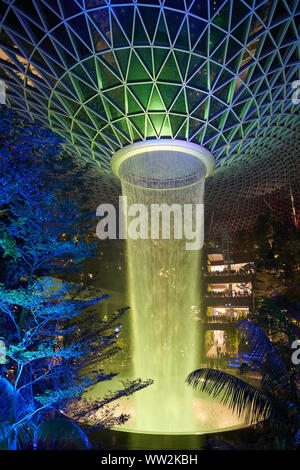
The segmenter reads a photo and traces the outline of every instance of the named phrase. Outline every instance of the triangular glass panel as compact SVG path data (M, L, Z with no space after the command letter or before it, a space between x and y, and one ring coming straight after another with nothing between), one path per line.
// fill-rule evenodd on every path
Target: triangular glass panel
M131 49L129 48L122 48L122 50L121 51L117 50L115 51L115 55L120 69L124 79L125 79L126 76L129 63L129 56Z
M150 118L157 135L158 137L160 134L161 128L164 121L165 115L166 114L162 114L156 113L157 114L151 113L153 114L149 114L149 118Z
M60 5L64 15L67 18L71 17L69 16L77 15L80 13L82 13L82 6L78 1L74 0L71 2L60 1ZM52 1L50 4L53 3Z
M129 67L128 74L128 78L127 76L128 81L132 81L135 82L141 80L147 80L151 79L147 71L134 52L133 50L132 52Z
M208 58L209 49L210 45L208 33L208 28L206 28L202 35L200 37L193 51L201 55L206 58L207 56Z
M106 51L108 52L104 52L101 57L105 64L107 64L110 69L114 71L116 75L120 75L120 71L114 54L112 51Z
M149 48L140 48L136 47L135 50L137 54L142 61L143 63L146 67L150 75L153 75L152 55L152 50Z
M133 124L139 131L142 136L145 137L145 119L146 115L144 113L143 115L133 116L132 115L129 119Z
M179 113L186 113L187 111L186 106L185 95L184 90L182 90L177 97L174 103L171 108L171 112L174 113L178 112Z
M105 118L106 118L106 111L105 109L100 95L96 95L93 99L89 100L88 105L89 108L95 111L95 113L98 113Z
M203 99L204 98L203 93L197 90L194 90L188 87L186 89L186 95L187 99L188 107L189 112L191 112L194 108L198 106L198 105Z
M128 121L128 125L130 129L131 133L132 136L134 141L138 141L143 139L143 133L141 136L140 134L136 128L133 125L130 121Z
M123 114L108 98L104 93L103 95L103 99L107 113L110 119L112 120L117 119L123 116Z
M89 113L94 124L97 129L101 129L103 127L108 123L97 114L93 112L90 107L87 106L87 109L89 109Z
M152 90L152 83L147 83L143 84L140 84L130 85L129 88L146 109L147 108L150 96L150 94Z
M149 37L152 42L160 11L158 8L144 7L139 6L139 10L141 15L142 20L145 26L149 36Z
M154 60L155 74L157 74L162 64L166 57L169 52L169 49L161 48L154 48L153 51Z
M251 17L251 9L245 5L241 0L237 8L233 3L233 7L231 13L231 30L232 30L240 23L243 18L247 18L247 19L243 21L244 28L246 29L246 25L249 21L249 17ZM222 17L224 9L223 7L221 14L217 15ZM235 36L237 36L236 33Z
M180 83L181 81L181 77L178 70L177 65L174 58L173 53L171 52L168 57L168 58L164 64L158 76L159 81L160 80L165 80L169 82L176 82Z
M190 10L191 12L199 17L207 20L208 18L208 2L206 1L193 1L193 4Z
M130 140L130 133L127 122L128 123L127 119L123 118L125 119L120 119L117 123L117 125L122 131L125 134L127 138L127 140Z
M50 36L53 41L53 39L55 40L54 44L58 47L62 48L62 47L71 54L75 54L73 46L68 33L67 27L63 24L62 24L55 29L55 35L50 34ZM56 45L59 44L59 46Z
M124 33L131 42L132 35L133 23L134 11L134 7L128 6L125 7L127 8L114 8L113 10L113 14L117 17L122 28Z
M149 41L144 27L138 14L135 15L134 30L134 44L149 44Z
M181 26L180 31L175 43L175 46L179 48L185 49L189 49L189 36L187 24L187 19L185 19Z
M184 14L177 12L179 11L171 11L166 9L164 12L169 32L171 40L172 44L173 43L178 32L182 22L184 18Z
M147 138L152 137L158 137L155 131L155 129L150 119L149 120L149 116L147 116L146 119L146 134Z
M188 121L189 137L190 138L192 138L199 130L199 128L204 124L198 120L194 119L190 117L189 117Z
M107 91L106 93L105 91L105 96L108 96L117 106L124 115L125 111L125 99L124 86L120 86Z
M121 80L112 73L108 67L104 65L104 63L97 60L97 68L100 73L101 83L102 84L101 88L108 88L116 85L120 83Z
M169 116L165 116L165 119L162 127L160 133L160 137L168 137L172 136L172 132L170 123L169 118Z
M204 66L200 68L196 74L188 81L188 85L197 89L204 91L208 91L208 73L207 68L204 64Z
M156 111L161 111L165 110L165 107L163 102L155 86L154 86L150 100L148 107L149 111L151 110Z
M81 15L74 18L68 20L68 25L73 31L76 36L78 36L78 40L82 43L89 49L91 49L90 35L89 32L87 24L85 15Z
M196 43L202 35L207 27L207 22L204 21L190 16L189 19L189 27L190 31L191 47L193 48Z
M191 57L189 53L181 51L176 51L175 49L174 53L176 58L177 64L177 68L179 67L181 74L183 80L185 80L187 69L187 68L189 57ZM198 62L198 57L197 60Z
M157 45L169 45L170 43L163 15L161 15L160 18L156 32L155 37L154 44Z
M129 114L143 111L143 109L139 103L134 97L131 92L127 89L126 96L127 96L127 100L128 112Z
M177 130L175 136L177 138L187 139L188 137L188 133L187 131L188 127L187 125L188 121L186 117L185 120L185 121L181 128Z
M118 23L113 15L111 15L111 24L112 38L111 38L114 47L125 45L129 44L128 40L124 34L123 30L120 27Z
M103 32L102 35L90 20L89 25L90 23L91 34L93 39L94 47L96 52L102 51L108 49L110 46L110 40Z
M179 91L180 91L181 87L169 84L158 84L158 88L167 109L169 109L174 101L175 98Z
M94 36L96 31L98 30L98 34L103 33L101 34L108 44L110 44L112 39L111 36L110 19L109 10L106 8L103 9L95 10L90 11L92 12L87 12L87 14L90 19L90 25L92 25L92 35ZM94 40L95 45L98 40L94 39Z

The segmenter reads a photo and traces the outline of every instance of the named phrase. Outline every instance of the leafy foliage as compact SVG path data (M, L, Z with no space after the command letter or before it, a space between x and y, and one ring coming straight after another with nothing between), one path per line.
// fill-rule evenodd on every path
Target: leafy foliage
M69 420L61 418L54 418L54 419L41 423L36 429L34 435L34 448L38 450L86 450L92 448L85 433L81 430L79 426Z
M1 419L8 448L15 448L19 445L18 436L26 442L32 434L31 426L36 427L41 422L61 413L72 399L79 399L87 388L101 381L110 380L115 374L105 373L100 365L103 360L115 352L117 336L112 325L127 309L113 314L107 322L94 322L92 332L83 335L78 326L78 320L85 308L95 306L107 297L90 292L87 301L85 289L75 276L76 282L70 282L70 273L76 270L83 270L83 260L95 255L95 245L89 235L90 214L82 205L78 192L79 180L75 182L65 177L67 166L72 166L72 159L67 161L62 154L59 139L46 130L41 129L35 124L18 120L10 111L0 117L0 162L3 171L0 176L0 255L2 259L2 267L0 275L0 334L6 345L6 363L2 365L1 376L8 377L10 384L2 381L3 388L0 392L1 401L5 401L8 411L7 415ZM144 387L147 383L141 382L123 389L124 395ZM84 371L93 364L94 370L87 375Z
M251 359L257 357L261 366L262 376L262 381L261 385L262 389L276 394L277 393L284 396L290 396L290 373L278 352L260 327L246 319L242 319L236 326L247 338L249 345L249 352Z
M195 388L198 387L200 391L209 393L214 398L219 398L220 402L226 405L240 416L244 417L245 422L252 423L265 418L269 417L273 410L272 407L273 403L272 396L267 393L258 391L255 387L232 375L219 370L209 369L197 369L187 376L187 383Z
M257 279L255 287L257 296L266 297L282 294L287 295L290 299L299 300L299 296L297 294L299 283L300 249L299 232L295 226L288 220L280 218L273 213L259 218L255 227L253 236L254 240L255 256L255 262L257 274Z

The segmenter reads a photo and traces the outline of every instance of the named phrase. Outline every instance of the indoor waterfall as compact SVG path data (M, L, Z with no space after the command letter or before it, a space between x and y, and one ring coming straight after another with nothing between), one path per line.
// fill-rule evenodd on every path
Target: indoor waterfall
M131 311L132 349L134 376L153 379L154 384L135 395L135 420L134 429L160 433L191 432L197 430L197 420L194 408L194 391L185 384L185 377L200 364L199 318L200 290L200 257L203 240L203 207L204 181L208 165L212 165L210 154L199 146L182 142L178 145L164 147L158 140L159 144L149 149L138 146L138 152L129 153L119 164L117 172L122 184L122 194L127 197L127 230L132 222L142 238L127 236L127 245L129 293ZM158 206L164 204L170 209L170 237L162 230L166 217L157 218ZM197 230L199 246L192 250L186 249L190 236L188 230ZM187 203L193 208L190 228L185 213ZM137 204L142 204L147 210L141 210ZM196 218L196 203L199 207ZM137 214L139 224L135 222Z

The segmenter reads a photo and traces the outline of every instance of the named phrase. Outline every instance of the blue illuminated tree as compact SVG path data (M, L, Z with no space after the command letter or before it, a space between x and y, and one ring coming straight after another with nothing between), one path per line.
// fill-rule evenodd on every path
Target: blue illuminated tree
M106 322L93 318L93 331L81 333L76 321L85 308L95 305L106 297L98 297L89 292L88 300L84 300L85 287L66 280L66 273L75 268L83 269L83 261L94 254L95 247L89 240L88 229L89 211L84 211L78 195L80 182L68 181L65 176L73 164L64 158L58 138L35 124L18 120L12 112L2 112L0 119L0 163L3 170L0 179L0 242L2 261L0 292L0 333L6 344L6 364L2 365L2 385L7 393L0 392L0 398L6 402L0 420L0 441L5 442L8 448L18 448L24 440L29 442L35 428L38 424L67 410L70 400L79 399L89 387L103 380L111 379L114 374L106 373L99 367L99 363L117 351L115 343L117 336L114 326L126 309L112 314ZM81 420L85 414L92 419L96 411L123 395L127 395L146 386L148 382L136 381L124 383L124 389L94 402L84 399L80 402L75 419ZM92 421L94 427L124 422L128 417L122 414L117 417L106 415L101 422ZM87 376L83 372L91 363L95 369Z

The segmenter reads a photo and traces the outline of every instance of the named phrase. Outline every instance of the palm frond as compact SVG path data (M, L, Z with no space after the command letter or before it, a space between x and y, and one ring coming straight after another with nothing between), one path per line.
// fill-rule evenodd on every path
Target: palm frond
M17 450L27 450L32 449L32 445L35 426L31 423L25 423L27 422L17 425L14 429L16 441L16 446Z
M240 417L244 417L245 422L252 424L256 422L270 417L273 412L273 400L270 394L257 390L256 388L242 380L234 376L219 370L211 369L198 369L189 374L186 381L192 387L197 388L202 392L206 392L214 398L218 398L221 403L227 406Z
M237 323L235 327L246 336L249 343L249 354L252 359L257 359L261 366L262 376L262 381L261 386L262 390L269 391L273 393L283 393L285 394L290 392L290 373L282 359L274 347L269 339L259 326L246 319L244 319Z
M34 430L34 424L25 423L15 426L11 425L8 421L4 422L0 422L0 450L27 450L32 449L32 445Z

